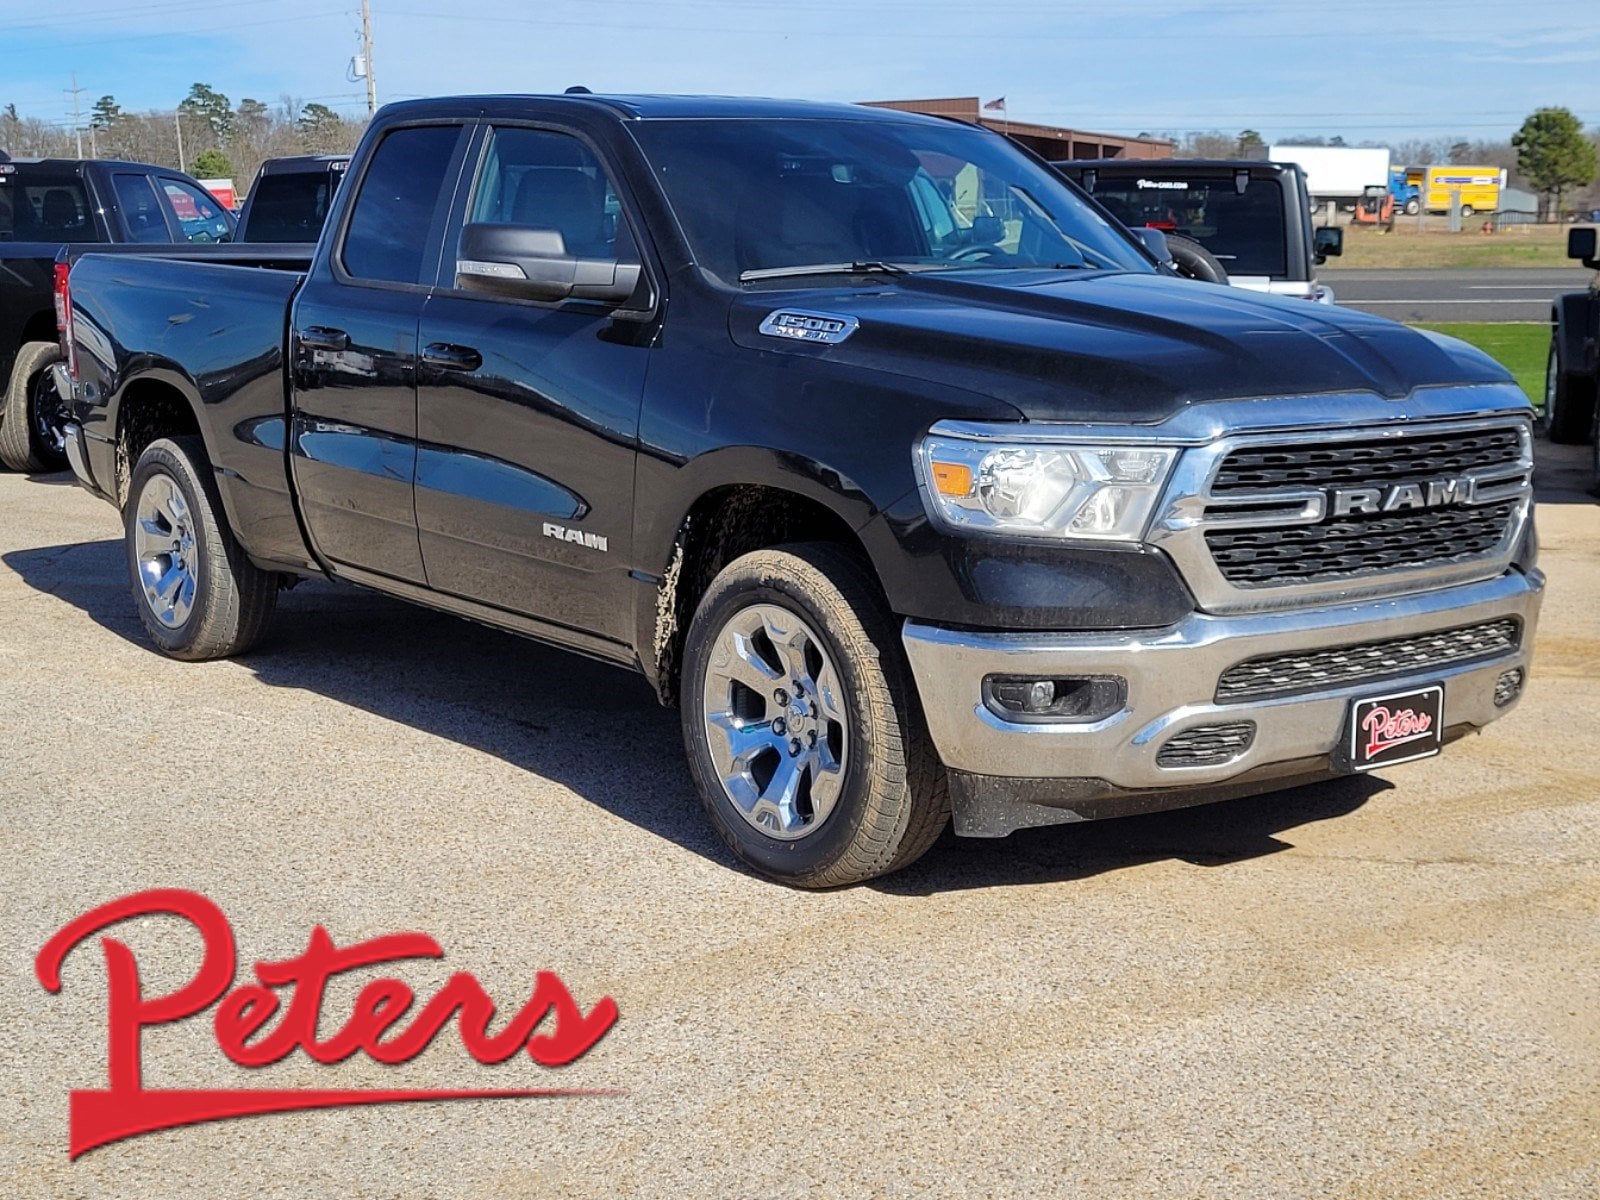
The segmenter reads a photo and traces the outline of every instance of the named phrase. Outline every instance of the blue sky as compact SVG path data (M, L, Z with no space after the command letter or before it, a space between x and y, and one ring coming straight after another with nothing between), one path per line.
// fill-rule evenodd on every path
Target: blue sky
M1166 0L1150 5L1111 0L453 0L373 0L380 100L456 92L553 91L578 82L599 91L713 92L843 100L959 95L1006 96L1010 117L1113 132L1257 128L1271 140L1297 134L1341 134L1352 141L1394 142L1410 136L1504 138L1537 105L1567 105L1590 126L1600 125L1600 0L1413 0L1315 5L1274 0ZM317 100L354 114L363 106L361 86L345 77L359 25L359 0L146 0L0 0L0 104L14 102L22 114L63 122L71 111L70 74L76 69L85 106L109 92L127 109L170 108L200 79L233 98Z

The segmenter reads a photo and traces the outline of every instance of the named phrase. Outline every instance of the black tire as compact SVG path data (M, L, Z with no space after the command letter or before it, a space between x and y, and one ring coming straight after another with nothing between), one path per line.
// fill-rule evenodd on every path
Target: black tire
M57 392L48 369L61 359L60 346L53 342L30 342L23 345L17 355L0 411L0 462L13 471L38 472L61 470L67 466L62 428L66 413L64 402Z
M1596 381L1592 378L1584 378L1569 371L1563 355L1559 334L1553 330L1547 364L1544 410L1541 419L1542 430L1551 442L1562 444L1581 444L1589 438L1596 412Z
M141 454L130 481L124 517L125 544L131 590L142 623L152 642L164 655L187 662L223 658L245 652L263 636L277 601L278 577L251 564L226 524L214 477L201 438L189 436L157 440ZM141 511L147 496L170 486L182 499L186 520L153 520L146 536L157 536L164 524L175 541L185 544L180 555L165 555L165 562L147 557L153 578L180 558L192 566L186 612L163 619L147 593L140 552Z
M804 889L853 884L900 869L925 854L949 823L948 779L930 740L898 632L868 567L855 555L833 544L803 542L740 556L716 576L698 606L687 635L680 702L683 734L691 771L712 826L740 860L767 878ZM846 745L837 800L812 830L786 840L763 831L735 805L713 758L708 727L707 679L718 640L726 628L759 606L774 606L808 625L833 667L842 700Z
M1416 216L1420 211L1420 201L1413 198L1406 201L1404 205L1404 213L1408 216Z
M1223 264L1201 244L1190 239L1172 234L1166 234L1166 241L1175 266L1183 277L1211 283L1228 284L1228 276Z

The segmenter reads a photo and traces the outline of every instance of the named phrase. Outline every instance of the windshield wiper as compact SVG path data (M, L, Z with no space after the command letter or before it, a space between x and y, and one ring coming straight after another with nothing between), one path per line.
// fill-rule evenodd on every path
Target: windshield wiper
M910 274L909 268L882 261L865 261L816 264L746 270L739 275L740 283L782 277L833 274L881 273L895 275Z

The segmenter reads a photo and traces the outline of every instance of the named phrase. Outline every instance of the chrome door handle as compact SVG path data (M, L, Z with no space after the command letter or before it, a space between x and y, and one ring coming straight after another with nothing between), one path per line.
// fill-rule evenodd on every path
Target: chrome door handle
M424 348L422 356L423 363L440 369L468 372L478 369L483 363L482 354L474 348L446 343L431 343Z
M298 336L302 345L312 349L338 352L349 348L349 336L345 331L328 327L311 326L301 331Z

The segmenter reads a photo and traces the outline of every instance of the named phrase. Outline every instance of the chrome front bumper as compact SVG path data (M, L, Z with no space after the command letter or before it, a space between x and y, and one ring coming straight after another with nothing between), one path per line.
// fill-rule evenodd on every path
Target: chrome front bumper
M1088 781L1128 790L1205 788L1282 764L1330 760L1341 738L1352 698L1403 691L1412 683L1444 683L1444 728L1483 727L1509 710L1494 703L1495 684L1503 672L1529 662L1544 577L1512 570L1495 579L1409 596L1289 611L1218 616L1198 612L1167 629L1121 633L964 632L907 620L902 634L934 743L944 763L957 772L1016 780ZM1247 659L1440 631L1515 616L1523 622L1519 649L1499 658L1277 698L1220 704L1214 699L1221 672ZM982 701L982 682L990 673L1042 677L1119 675L1128 682L1124 709L1093 724L1020 724L995 715ZM1255 722L1255 738L1243 755L1218 766L1161 766L1156 756L1171 737L1191 727L1238 721Z

